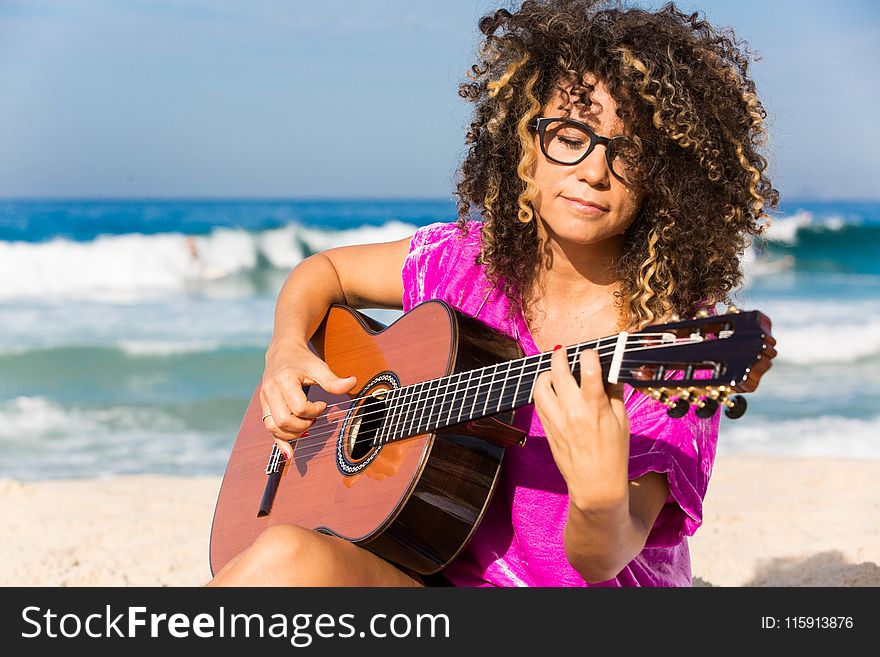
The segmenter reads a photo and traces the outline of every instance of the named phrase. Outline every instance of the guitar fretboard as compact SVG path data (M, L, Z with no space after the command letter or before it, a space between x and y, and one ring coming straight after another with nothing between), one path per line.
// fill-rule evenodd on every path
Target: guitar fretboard
M539 375L551 368L552 352L547 352L390 390L385 396L386 414L374 440L375 444L383 444L408 437L425 433L514 409L531 403L535 383ZM617 340L616 336L571 346L566 349L570 370L575 377L579 376L579 355L582 350L612 347ZM604 372L608 367L612 357L611 353L600 356Z

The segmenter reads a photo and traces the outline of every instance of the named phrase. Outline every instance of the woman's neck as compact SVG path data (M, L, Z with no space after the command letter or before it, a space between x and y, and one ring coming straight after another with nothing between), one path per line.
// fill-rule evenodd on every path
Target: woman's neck
M614 236L600 242L588 244L581 244L560 240L549 234L539 222L539 242L542 255L533 290L538 296L552 298L555 303L575 302L580 304L609 299L619 290L619 281L617 273L617 264L623 252L622 235Z

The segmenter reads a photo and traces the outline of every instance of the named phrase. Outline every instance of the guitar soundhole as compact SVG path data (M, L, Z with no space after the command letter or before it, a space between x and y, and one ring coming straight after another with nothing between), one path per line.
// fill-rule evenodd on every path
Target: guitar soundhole
M385 414L386 409L385 402L371 395L358 409L351 426L347 439L347 450L350 461L357 462L366 458L375 446L375 439Z
M368 466L381 452L384 441L378 440L387 409L385 397L391 390L401 387L395 374L388 372L383 372L372 379L361 392L363 401L354 408L344 421L342 430L337 438L336 451L337 468L343 475L355 475Z

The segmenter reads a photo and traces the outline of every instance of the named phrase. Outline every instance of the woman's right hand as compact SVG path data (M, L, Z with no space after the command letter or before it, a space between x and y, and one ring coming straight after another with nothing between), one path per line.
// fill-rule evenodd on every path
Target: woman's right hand
M341 378L331 371L328 365L303 344L273 343L267 352L266 363L261 386L260 397L265 428L273 434L276 443L289 460L293 454L293 447L289 442L302 436L327 407L324 401L311 402L306 396L303 387L316 384L331 394L343 394L350 391L358 382L355 376Z

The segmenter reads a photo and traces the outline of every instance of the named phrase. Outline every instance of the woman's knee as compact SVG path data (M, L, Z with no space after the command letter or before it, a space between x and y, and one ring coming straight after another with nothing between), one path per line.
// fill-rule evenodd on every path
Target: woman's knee
M299 526L287 524L281 524L268 527L259 535L249 549L250 556L264 564L269 564L273 562L294 563L310 556L319 546L320 538L311 530Z

